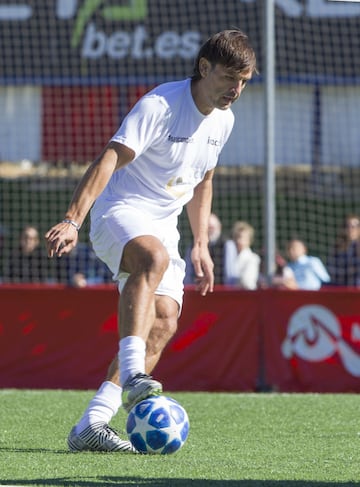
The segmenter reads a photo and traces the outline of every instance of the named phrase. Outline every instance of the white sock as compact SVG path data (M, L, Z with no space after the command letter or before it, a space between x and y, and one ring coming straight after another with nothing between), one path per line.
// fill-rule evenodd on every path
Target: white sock
M120 377L120 383L123 385L129 377L134 375L140 372L145 374L145 358L146 344L144 340L137 336L128 336L120 340L118 357L119 361Z
M110 381L104 381L89 404L81 419L76 426L76 432L79 433L84 430L88 426L97 422L103 422L108 424L113 417L118 411L121 406L121 398L122 388Z

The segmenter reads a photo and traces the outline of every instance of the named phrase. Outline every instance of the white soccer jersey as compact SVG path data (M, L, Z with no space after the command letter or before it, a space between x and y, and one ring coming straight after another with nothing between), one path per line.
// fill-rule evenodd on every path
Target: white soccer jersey
M191 79L162 84L141 98L127 116L111 140L125 145L135 151L135 158L131 163L113 174L107 186L95 204L94 213L99 214L104 207L108 208L112 203L130 205L149 213L154 219L172 217L179 214L184 206L192 197L195 186L203 179L206 172L216 166L220 152L231 133L235 117L230 109L224 110L215 109L207 116L203 115L196 106L191 94Z

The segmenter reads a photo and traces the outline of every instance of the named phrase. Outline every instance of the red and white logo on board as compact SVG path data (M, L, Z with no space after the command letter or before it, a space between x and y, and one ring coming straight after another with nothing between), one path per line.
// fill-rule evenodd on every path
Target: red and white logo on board
M287 329L287 335L281 346L282 353L285 358L290 359L295 356L309 362L321 362L337 356L347 372L353 376L360 377L360 317L338 317L329 309L321 305L306 305L299 308L291 315Z

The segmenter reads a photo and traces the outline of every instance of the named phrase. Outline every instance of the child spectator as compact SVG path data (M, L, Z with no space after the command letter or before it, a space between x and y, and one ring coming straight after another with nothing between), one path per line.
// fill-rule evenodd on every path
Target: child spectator
M261 270L258 282L258 287L261 289L273 288L280 289L299 289L295 279L294 273L288 265L286 260L278 250L275 255L275 269L274 273L269 280L265 273L264 266L264 260L262 256L261 261L260 268Z
M319 290L324 283L328 283L330 280L330 276L321 260L317 257L307 255L307 248L305 244L301 239L293 238L288 243L287 248L287 252L289 259L287 266L293 271L297 286L298 289L307 290Z

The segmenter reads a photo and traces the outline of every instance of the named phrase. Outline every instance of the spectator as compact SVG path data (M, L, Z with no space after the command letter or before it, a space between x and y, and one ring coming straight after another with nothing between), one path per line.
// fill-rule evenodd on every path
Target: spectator
M338 286L349 286L360 287L360 217L353 214L351 214L346 217L343 225L339 233L334 249L328 259L328 267L331 278L331 284Z
M208 243L210 255L214 263L214 284L224 284L224 252L225 240L222 234L222 224L217 214L211 213L209 218L208 231L209 243ZM185 255L186 269L186 273L184 281L184 284L195 284L196 278L193 265L191 259L191 251L193 246L191 245L187 250Z
M4 268L4 264L6 256L4 256L5 240L6 235L7 237L7 231L5 227L0 222L0 283L4 282L3 281Z
M52 268L49 260L44 250L40 244L39 233L37 228L32 225L26 225L22 230L18 247L13 251L7 260L4 265L4 274L3 283L30 283L53 282Z
M228 240L225 245L225 284L236 286L245 289L253 290L257 288L260 266L260 256L253 252L251 248L254 237L254 229L249 223L242 221L238 221L234 223L232 230L232 240Z
M112 274L106 265L98 258L90 245L83 243L79 243L71 252L70 254L64 255L56 260L56 278L57 282L66 285L79 288L112 282Z
M317 257L307 255L307 248L305 244L301 239L293 238L288 243L287 248L287 252L290 262L285 266L289 268L293 271L298 289L307 290L319 290L323 284L330 282L330 276L321 260Z
M298 287L295 278L294 273L291 268L287 266L287 262L280 252L276 252L275 259L275 270L273 275L272 275L269 283L264 271L263 266L263 257L261 260L260 268L261 270L258 283L258 287L262 289L270 288L285 289L297 289Z

